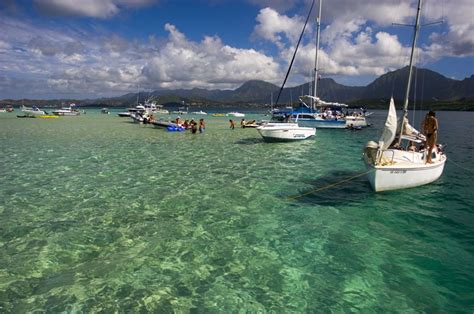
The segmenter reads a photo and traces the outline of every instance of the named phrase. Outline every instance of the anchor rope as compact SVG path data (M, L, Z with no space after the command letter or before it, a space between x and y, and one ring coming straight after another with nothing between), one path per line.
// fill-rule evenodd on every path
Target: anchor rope
M323 190L339 185L345 183L374 171L374 169L372 169L367 171L348 178L319 188L311 190L307 192L297 195L295 195L287 197L288 200L294 200L313 193L316 193Z
M467 171L474 172L474 170L472 169L467 168L462 166L455 162L451 159L448 159L446 160L458 167L462 169Z

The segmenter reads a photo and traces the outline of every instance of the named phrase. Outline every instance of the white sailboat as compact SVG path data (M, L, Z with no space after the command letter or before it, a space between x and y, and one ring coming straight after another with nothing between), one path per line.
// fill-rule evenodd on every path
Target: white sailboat
M347 105L333 102L324 101L317 96L318 90L318 82L320 77L319 70L319 57L320 37L322 0L320 0L318 17L316 21L316 40L314 76L313 78L314 86L312 93L310 84L310 95L304 95L299 97L301 107L292 112L293 115L299 114L299 118L298 123L300 126L321 128L342 129L349 127L367 127L368 125L365 116L348 115L346 111L344 114L344 109L348 107Z
M265 141L294 141L306 139L316 135L316 128L312 127L303 127L298 125L298 116L294 117L290 116L286 117L283 122L276 119L274 114L271 121L256 128L259 133ZM311 13L315 0L313 0L309 13L299 39L293 58L291 62L285 79L280 90L276 103L277 104L289 73L300 42ZM321 0L319 10L321 11Z
M441 150L439 146L433 148L431 159L433 163L427 163L428 148L424 148L420 150L416 150L416 143L422 143L424 140L424 136L414 129L408 122L408 101L412 76L414 53L421 14L422 0L419 0L410 59L408 83L405 96L403 117L398 122L393 97L391 100L388 114L384 129L378 143L373 141L368 142L364 151L364 159L368 172L368 179L375 192L401 189L415 187L427 184L436 180L442 175L447 157Z

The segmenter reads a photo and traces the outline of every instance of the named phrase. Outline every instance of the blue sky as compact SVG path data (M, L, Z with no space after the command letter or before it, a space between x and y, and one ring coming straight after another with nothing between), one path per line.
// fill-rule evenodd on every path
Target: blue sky
M250 79L261 79L280 86L310 5L311 0L49 0L3 0L0 7L0 98L90 98L114 96L136 91L166 88L187 88L234 89ZM403 67L408 61L412 31L409 27L392 26L391 23L413 23L416 10L416 1L390 0L325 0L323 4L320 63L322 76L334 78L337 82L348 85L366 85L383 73ZM443 24L422 28L417 53L418 66L429 68L453 79L463 79L474 73L474 29L472 0L458 0L455 4L440 0L424 0L423 23L445 20ZM314 61L314 16L306 32L289 81L289 86L308 81Z

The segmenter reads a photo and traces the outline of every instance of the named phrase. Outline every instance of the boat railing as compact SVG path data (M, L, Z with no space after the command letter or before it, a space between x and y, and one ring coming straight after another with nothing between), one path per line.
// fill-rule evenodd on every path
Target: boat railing
M391 149L389 150L385 150L379 149L377 155L377 165L379 165L383 163L393 163L394 161L395 155L395 151ZM387 153L391 153L392 156L391 157L388 161L386 154Z

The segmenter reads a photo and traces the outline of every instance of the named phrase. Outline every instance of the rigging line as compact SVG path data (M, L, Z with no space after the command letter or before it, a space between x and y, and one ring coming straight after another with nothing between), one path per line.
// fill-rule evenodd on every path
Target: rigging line
M336 186L340 184L345 183L374 171L374 169L371 169L371 170L361 173L338 182L327 185L320 188L314 189L304 193L287 197L287 200L294 200L310 194L316 193L323 190Z
M462 166L455 162L450 159L447 159L447 161L451 162L451 163L460 168L467 171L474 172L474 170L472 169L467 168Z
M313 8L315 3L315 0L313 0L311 6L306 20L301 33L298 41L291 61L289 67L282 85L279 92L275 105L278 105L278 102L285 85L291 69L302 38L306 27L308 22Z

